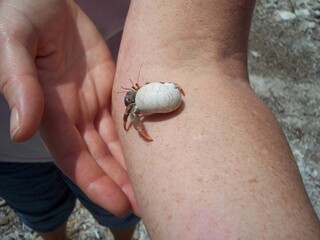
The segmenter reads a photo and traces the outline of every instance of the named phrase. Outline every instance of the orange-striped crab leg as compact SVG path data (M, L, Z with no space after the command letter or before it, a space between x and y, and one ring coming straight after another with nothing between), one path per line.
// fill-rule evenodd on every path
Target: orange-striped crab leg
M143 124L140 119L139 115L139 111L136 107L135 103L134 103L127 105L125 112L123 116L123 124L124 128L127 132L128 129L127 126L127 120L129 116L131 116L130 117L132 124L134 127L141 135L144 139L149 141L153 141L153 140L149 135L146 130Z
M185 92L184 91L178 84L174 83L176 87L183 96L185 96Z
M153 141L154 140L150 137L145 128L139 117L135 113L131 113L130 116L132 120L132 123L134 127L141 135L145 140L149 141Z
M128 130L126 124L127 126L127 120L130 113L132 109L135 105L135 103L132 103L130 104L126 107L125 112L123 116L123 126L126 131Z

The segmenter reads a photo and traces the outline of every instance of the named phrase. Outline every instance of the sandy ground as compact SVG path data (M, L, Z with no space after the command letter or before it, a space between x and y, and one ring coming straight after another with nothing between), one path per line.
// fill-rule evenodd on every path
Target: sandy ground
M250 79L253 87L257 93L270 107L283 127L295 157L308 193L314 207L320 218L320 103L320 9L320 0L285 0L281 1L273 0L259 0L257 6L254 17L250 42L249 61ZM101 239L113 239L108 230L98 225L88 212L78 204L69 220L68 231L70 239L88 240ZM25 239L41 239L34 232L21 223L11 210L4 203L0 204L0 239L6 240ZM145 240L149 239L144 227L141 223L135 232L134 239Z

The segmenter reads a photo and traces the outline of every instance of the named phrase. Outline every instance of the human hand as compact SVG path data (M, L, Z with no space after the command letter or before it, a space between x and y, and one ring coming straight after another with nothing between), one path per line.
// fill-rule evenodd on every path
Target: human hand
M121 148L109 108L115 67L111 54L95 27L73 1L65 0L26 1L10 0L5 0L0 2L0 57L1 61L0 70L0 89L10 106L11 112L10 132L14 141L24 141L31 137L40 125L40 132L47 147L53 156L58 167L78 185L87 195L93 201L118 216L126 213L130 208L136 211L136 205L129 179L125 169Z

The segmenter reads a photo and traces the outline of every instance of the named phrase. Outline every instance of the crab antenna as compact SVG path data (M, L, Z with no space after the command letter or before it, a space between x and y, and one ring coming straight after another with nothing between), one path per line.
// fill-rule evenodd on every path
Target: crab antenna
M128 91L132 91L132 88L124 87L121 86L121 88L127 92Z
M116 92L117 96L119 94L127 93L129 91L125 90L123 91L118 91Z
M140 73L142 68L143 62L142 62L139 69L137 81L137 84L139 84Z

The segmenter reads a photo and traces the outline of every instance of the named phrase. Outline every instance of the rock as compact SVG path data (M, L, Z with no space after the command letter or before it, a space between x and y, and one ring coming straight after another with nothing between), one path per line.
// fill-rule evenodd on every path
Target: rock
M6 201L4 199L0 198L0 207L4 206L5 204L6 206Z
M298 17L305 18L310 17L310 11L307 9L298 9L300 10L296 10L295 13Z
M257 58L261 57L261 54L258 52L253 50L249 52L251 53L251 55L255 58Z
M7 215L2 212L0 212L0 226L2 226L8 224L9 220L7 216Z
M281 20L285 21L290 20L297 18L297 15L294 13L289 11L283 10L276 10L275 13L275 17L277 21Z

